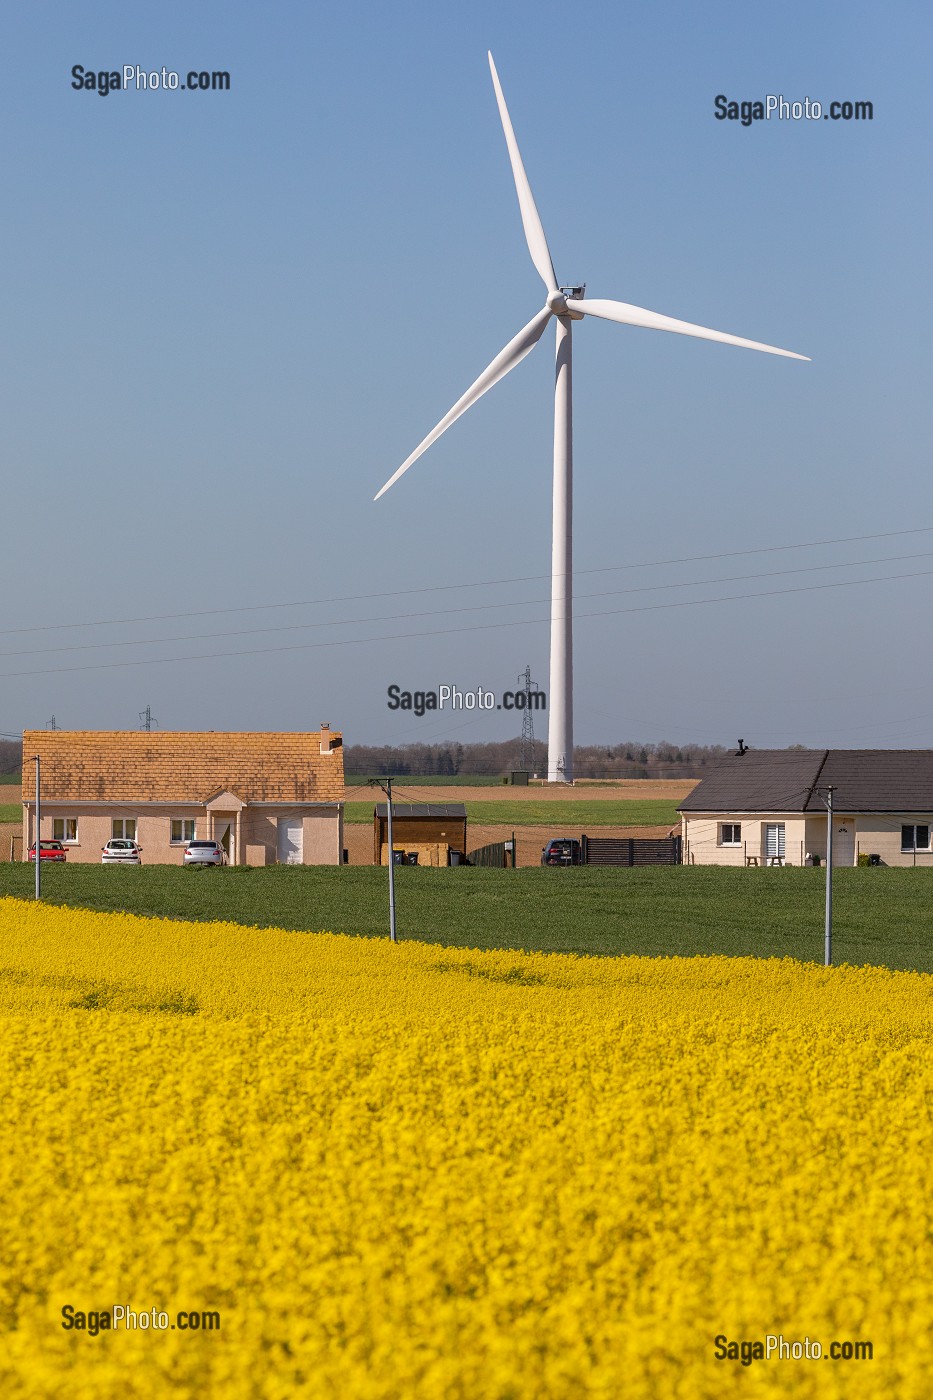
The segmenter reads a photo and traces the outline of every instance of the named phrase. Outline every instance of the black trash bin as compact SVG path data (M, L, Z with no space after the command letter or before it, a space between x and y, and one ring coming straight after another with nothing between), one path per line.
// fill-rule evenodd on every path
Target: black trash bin
M393 850L393 864L397 866L404 865L406 860L406 854L404 850Z
M418 863L418 852L407 852L407 864L411 866L416 866Z

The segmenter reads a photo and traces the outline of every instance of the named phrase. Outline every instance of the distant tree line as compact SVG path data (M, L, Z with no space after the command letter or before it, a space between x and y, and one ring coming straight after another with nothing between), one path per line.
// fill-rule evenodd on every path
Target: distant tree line
M0 774L14 773L21 771L22 759L22 742L15 740L0 740Z
M344 748L345 770L348 777L385 775L458 777L477 776L501 777L521 768L521 740L517 738L497 743L413 744L394 746L351 745ZM663 740L657 743L630 742L611 745L575 746L574 766L576 778L699 778L706 767L734 750L732 746L688 744L676 745ZM530 771L546 776L546 744L536 741L534 763L528 765Z

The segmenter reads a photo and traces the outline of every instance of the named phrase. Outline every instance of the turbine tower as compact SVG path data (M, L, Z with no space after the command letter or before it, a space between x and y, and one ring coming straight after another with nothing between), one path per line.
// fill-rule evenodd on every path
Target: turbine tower
M572 323L589 315L631 326L668 331L799 360L809 360L806 356L676 319L619 301L585 298L585 287L559 286L542 225L522 161L491 52L487 56L513 174L526 241L533 264L547 289L544 308L512 339L378 492L377 501L462 414L531 352L553 316L556 326L553 485L550 683L548 755L548 782L573 782L572 586Z

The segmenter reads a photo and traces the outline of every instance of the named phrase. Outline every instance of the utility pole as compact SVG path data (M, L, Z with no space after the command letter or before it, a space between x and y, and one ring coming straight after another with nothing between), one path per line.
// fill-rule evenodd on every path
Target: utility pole
M387 797L387 834L388 856L390 941L397 942L394 862L392 789L392 776L382 779L368 779L368 785L381 787Z
M41 899L41 858L40 825L41 804L40 789L40 757L35 755L35 782L36 786L35 801L35 898L37 902Z
M139 712L140 728L145 731L150 732L154 726L158 727L158 720L151 715L151 708L148 704L144 711Z
M824 961L826 966L832 965L832 871L833 849L833 798L834 788L830 785L827 789L826 803L827 807L827 862L825 908L825 952Z

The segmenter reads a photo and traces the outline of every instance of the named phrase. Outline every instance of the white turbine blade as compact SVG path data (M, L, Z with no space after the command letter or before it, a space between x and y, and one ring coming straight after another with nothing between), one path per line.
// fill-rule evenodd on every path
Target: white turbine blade
M471 406L521 361L534 347L540 338L552 313L546 306L504 348L437 425L424 439L381 489L374 499L378 500L439 437Z
M527 243L532 260L544 283L549 294L557 291L556 278L543 227L536 207L517 143L493 58L490 51L488 57L495 93L508 150Z
M567 305L569 309L623 324L652 329L668 331L805 361L810 361L808 357L769 345L679 320L632 305L611 300L567 298Z

